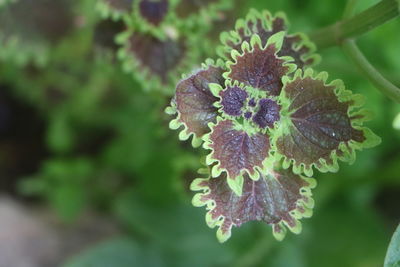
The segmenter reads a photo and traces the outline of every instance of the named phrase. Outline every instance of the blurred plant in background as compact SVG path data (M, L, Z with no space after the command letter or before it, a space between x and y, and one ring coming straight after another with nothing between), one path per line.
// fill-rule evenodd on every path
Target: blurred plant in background
M307 221L300 236L289 236L283 243L273 240L269 227L255 223L245 224L224 246L215 241L215 234L204 222L204 211L191 207L189 185L197 175L194 171L201 166L198 159L203 153L192 149L189 143L177 143L177 134L168 129L169 118L163 111L183 73L189 73L208 57L215 58L215 47L219 42L219 33L234 28L235 19L245 16L249 9L284 11L290 19L293 31L309 32L335 22L342 16L346 1L212 1L145 1L89 0L77 1L23 0L9 1L0 1L0 158L2 191L31 202L51 206L65 221L72 223L80 216L91 210L116 220L123 231L123 235L66 260L65 266L330 266L381 266L392 233L400 220L398 205L400 192L399 166L400 162L400 132L392 127L394 118L400 111L399 105L380 94L354 67L339 49L333 48L318 51L323 59L316 69L329 71L331 79L342 78L347 87L366 96L366 107L372 110L376 117L367 125L382 138L382 145L359 154L356 164L342 167L340 173L316 174L319 186L314 192L315 205L313 218ZM358 44L378 69L398 86L400 23L398 18L360 37ZM364 10L378 1L368 0L358 4L357 10Z

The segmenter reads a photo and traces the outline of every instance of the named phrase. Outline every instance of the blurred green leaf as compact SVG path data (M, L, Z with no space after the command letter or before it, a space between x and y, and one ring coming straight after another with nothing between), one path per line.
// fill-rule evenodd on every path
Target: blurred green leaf
M399 225L396 230L392 237L386 256L384 266L387 267L399 267L400 265L400 225Z

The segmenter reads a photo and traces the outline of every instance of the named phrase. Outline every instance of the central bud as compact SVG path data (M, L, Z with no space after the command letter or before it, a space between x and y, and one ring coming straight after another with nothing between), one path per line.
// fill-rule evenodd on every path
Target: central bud
M229 116L234 117L240 121L240 118L242 118L253 126L260 129L273 128L274 126L274 122L280 120L280 107L274 99L262 94L262 96L251 96L256 95L253 88L234 86L228 86L220 91L219 94L221 109L224 114Z

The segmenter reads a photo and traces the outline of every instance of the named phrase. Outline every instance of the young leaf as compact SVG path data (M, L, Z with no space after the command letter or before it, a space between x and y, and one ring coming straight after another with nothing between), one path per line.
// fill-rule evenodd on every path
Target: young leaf
M188 139L190 135L193 135L192 145L196 146L200 145L202 136L210 131L208 124L210 122L215 122L218 114L217 109L214 104L218 99L212 94L209 88L210 83L218 84L222 85L224 81L222 77L223 70L221 61L215 65L213 61L208 60L202 69L179 82L177 86L175 96L172 102L169 111L177 115L176 119L172 120L170 124L170 128L177 129L181 126L185 126L184 127L180 134L180 138L184 140Z
M241 193L241 176L247 173L254 179L258 179L258 173L255 169L262 169L269 154L270 144L269 138L267 135L259 133L250 134L243 130L237 130L233 121L219 119L216 124L211 126L212 132L204 137L205 142L204 147L213 151L207 156L207 164L210 165L217 161L217 164L212 167L212 176L215 177L219 176L222 172L226 172L228 179L234 180L228 182L236 182L236 187L234 184L232 188L239 196Z
M224 73L224 77L244 84L260 90L265 91L271 96L275 96L279 95L282 88L281 78L286 74L291 73L297 67L294 65L287 62L291 60L291 58L280 58L277 55L281 47L284 36L284 32L280 32L270 37L270 38L265 46L262 45L259 35L253 35L249 44L246 40L242 45L242 54L235 50L232 53L234 62L228 62L227 64L229 71Z
M257 124L260 128L267 128L265 127L273 128L275 122L280 120L280 115L280 107L276 102L276 101L269 99L261 99L259 102L259 109L255 114L252 119L256 125Z
M231 59L231 51L236 50L240 51L243 42L250 42L251 37L257 33L260 37L262 46L265 46L269 38L274 34L281 31L288 32L288 22L284 14L280 13L273 16L266 10L261 13L253 9L252 9L246 17L237 21L234 31L221 33L221 39L223 44L224 45L218 48L218 52L221 57L227 59ZM289 56L293 58L295 63L299 68L303 68L307 66L315 65L319 60L319 56L314 53L316 49L314 44L310 41L306 35L299 33L294 34L286 34L283 41L282 47L277 56Z
M193 181L191 189L195 191L203 191L194 196L192 204L199 207L206 205L208 212L206 216L207 224L212 228L218 225L217 237L220 242L226 241L231 235L232 226L239 227L244 223L251 221L262 221L272 226L273 233L277 240L281 240L284 238L286 231L285 225L294 233L301 233L301 225L298 220L304 217L310 217L312 213L313 203L311 196L311 189L315 187L316 183L314 179L302 177L294 174L288 170L271 170L261 174L260 180L254 181L244 174L243 194L239 196L233 192L228 186L226 176L222 175L217 178L199 178Z
M354 161L355 150L377 145L381 140L368 129L360 126L368 118L365 111L354 111L354 108L360 105L360 95L355 95L345 89L343 84L339 79L327 84L327 74L314 75L312 70L308 69L305 73L298 69L293 78L284 77L284 87L280 98L284 110L285 118L280 125L279 131L275 133L274 142L278 153L284 157L284 167L288 167L292 162L296 173L303 172L308 175L312 176L312 165L323 172L334 171L338 169L337 159L350 162Z

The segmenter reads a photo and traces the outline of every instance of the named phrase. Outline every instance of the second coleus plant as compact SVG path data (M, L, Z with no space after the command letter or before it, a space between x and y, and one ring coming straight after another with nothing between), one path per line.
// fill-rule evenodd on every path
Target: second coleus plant
M301 231L300 218L311 216L313 205L311 190L317 184L311 177L315 168L323 172L338 170L338 160L353 163L356 150L377 145L381 139L361 125L368 119L368 112L358 109L362 103L362 97L346 90L341 80L328 81L327 72L318 73L309 68L319 60L313 45L304 34L288 34L286 17L279 13L273 17L268 11L262 13L252 10L245 19L238 20L233 31L221 34L222 45L217 50L221 58L216 61L207 60L201 69L183 78L176 87L176 93L167 112L176 116L170 123L171 128L180 130L179 138L186 141L191 135L193 146L203 145L209 152L205 162L206 167L199 172L205 176L192 181L191 190L198 191L193 200L194 206L207 206L206 221L210 227L218 226L217 236L221 243L230 237L232 227L254 220L263 221L272 226L274 236L281 241L288 227L294 234Z

